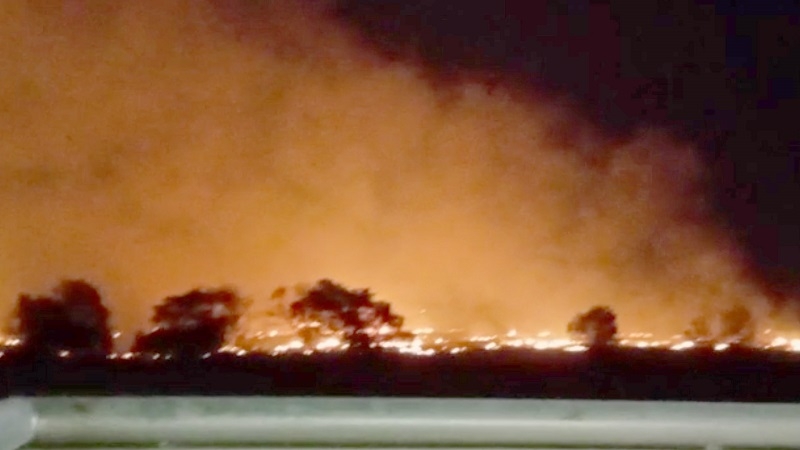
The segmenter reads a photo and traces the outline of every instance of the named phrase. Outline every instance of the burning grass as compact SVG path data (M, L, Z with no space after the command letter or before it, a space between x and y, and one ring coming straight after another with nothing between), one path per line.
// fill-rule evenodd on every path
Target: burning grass
M737 348L775 352L800 352L800 338L780 334L769 329L756 334L754 321L745 308L735 308L725 311L717 317L701 317L691 322L684 334L661 340L648 333L619 334L616 314L608 307L598 306L578 315L565 327L566 333L545 331L529 335L513 329L503 334L473 335L461 330L403 329L403 317L392 310L389 302L377 300L369 289L351 289L324 278L311 287L279 288L271 295L277 309L273 313L285 324L281 329L251 330L246 325L252 302L230 289L195 289L183 295L169 297L155 307L152 321L154 328L138 335L129 351L112 351L110 344L98 347L92 337L105 335L105 340L118 339L121 333L110 331L108 313L96 288L83 280L65 280L55 289L53 296L34 297L24 294L20 296L17 309L18 317L12 320L2 353L36 355L63 359L86 354L104 355L111 360L127 360L141 358L150 360L205 359L217 354L274 356L327 354L360 350L419 356L455 355L478 352L520 351L578 353L597 347L681 352L694 349L722 352Z
M140 354L126 353L96 356L59 357L30 361L7 358L0 359L0 377L6 381L0 388L11 394L51 395L232 395L474 397L627 399L631 400L660 399L714 401L800 401L800 353L731 346L726 349L685 345L641 348L619 344L591 347L546 338L518 346L517 337L476 337L470 342L425 344L423 336L417 335L417 343L391 347L398 342L390 341L377 348L343 348L341 343L312 349L295 340L281 352L263 353L231 347L193 359L180 359L167 354ZM426 339L444 339L429 334Z
M800 398L800 339L782 336L769 329L742 341L740 333L730 333L725 339L691 338L687 334L661 340L648 333L618 334L616 315L608 307L597 307L576 316L560 333L547 331L533 334L512 330L502 334L473 335L462 330L404 329L402 319L387 302L374 299L370 290L348 288L324 279L310 288L295 290L292 298L284 288L275 297L286 327L246 332L249 301L226 289L196 289L182 295L169 296L154 309L151 331L139 335L130 350L105 352L48 337L65 335L60 329L41 334L37 324L75 329L76 324L94 323L103 333L119 338L103 321L85 321L80 314L103 318L87 308L72 312L61 288L51 297L20 296L20 302L32 311L47 311L47 320L15 321L18 335L8 338L0 360L0 375L9 393L36 394L127 394L346 395L654 399L680 399L783 401ZM744 314L727 315L720 319L724 324L743 323ZM96 330L86 329L87 336L97 335Z
M409 333L409 337L389 339L379 343L371 344L371 348L421 356L428 356L480 351L500 351L512 349L543 351L583 352L592 348L592 344L584 340L566 337L555 337L549 332L542 332L530 337L520 336L513 330L504 335L493 335L465 336L456 329L446 333L438 333L428 329L418 329ZM655 339L650 335L641 333L621 336L611 345L618 348L666 350L678 352L687 350L704 348L719 352L742 347L766 351L800 352L800 339L781 336L773 336L772 330L766 330L758 344L744 344L733 341L712 342L690 340L680 334L664 340ZM249 352L277 355L291 353L309 354L323 352L338 352L350 350L351 346L347 341L336 337L329 337L315 344L309 344L293 335L258 335L251 338ZM233 346L225 346L220 351L240 352L246 350Z
M407 333L402 337L389 338L366 346L368 350L424 357L482 352L501 352L511 350L537 352L583 353L593 348L590 342L567 337L555 337L551 332L542 332L530 337L520 336L513 330L504 335L486 335L466 336L457 330L442 333L427 329L418 329ZM332 335L310 342L296 335L267 332L253 335L241 340L244 344L226 344L213 351L195 354L194 357L206 359L216 354L227 354L239 357L258 355L264 356L332 354L349 352L356 348L345 338ZM621 350L630 349L681 352L697 350L706 350L718 353L743 348L755 351L772 352L800 353L800 338L777 336L770 330L766 330L756 343L694 341L680 335L668 339L658 340L645 333L641 333L621 336L610 346ZM168 361L176 358L176 352L168 351L130 351L108 353L107 358L113 360L147 359ZM5 351L0 351L0 357L23 345L23 341L17 338L6 338L4 342ZM59 358L72 358L76 353L69 350L59 350L53 355Z

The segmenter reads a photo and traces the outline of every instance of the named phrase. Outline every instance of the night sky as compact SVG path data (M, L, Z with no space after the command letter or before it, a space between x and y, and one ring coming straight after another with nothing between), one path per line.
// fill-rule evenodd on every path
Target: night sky
M797 123L800 106L800 6L790 1L749 1L643 2L613 1L608 4L583 0L538 2L522 0L470 2L431 0L396 0L378 1L342 0L338 13L361 30L363 37L390 58L416 61L426 66L438 81L473 75L538 91L567 96L608 132L624 136L639 127L666 127L699 146L712 174L709 186L720 221L734 233L752 257L752 269L777 296L800 293L800 128Z

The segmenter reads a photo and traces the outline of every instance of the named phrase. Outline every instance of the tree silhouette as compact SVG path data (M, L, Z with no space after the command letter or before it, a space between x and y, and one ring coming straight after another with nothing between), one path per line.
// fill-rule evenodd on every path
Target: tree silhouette
M145 334L138 333L131 351L170 355L186 358L195 358L207 353L218 351L225 341L227 332L236 325L245 306L245 301L233 291L224 289L210 290L197 289L180 296L171 296L155 307L152 321L155 329Z
M322 335L338 335L355 347L369 346L376 341L397 335L403 325L403 317L392 313L390 305L385 302L373 301L370 290L350 290L329 280L325 279L320 281L301 298L290 305L290 314L294 325L300 335L309 344Z
M568 331L573 334L577 334L592 346L604 346L613 343L616 337L617 331L616 316L610 308L605 306L595 306L590 310L575 317L568 325Z
M108 324L109 312L102 302L101 296L95 287L82 280L65 280L60 283L51 296L36 297L25 294L20 295L11 327L12 333L21 338L23 352L33 354L50 355L62 351L91 354L107 354L112 350L113 341Z

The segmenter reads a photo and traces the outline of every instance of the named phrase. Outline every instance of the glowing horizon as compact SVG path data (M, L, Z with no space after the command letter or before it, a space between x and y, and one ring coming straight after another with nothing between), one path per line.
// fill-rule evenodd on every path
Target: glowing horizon
M681 333L695 316L713 317L732 305L746 306L759 330L800 328L795 311L775 308L767 291L748 275L746 257L730 232L714 220L705 184L707 172L693 146L660 129L642 129L623 139L613 139L561 99L538 95L523 96L504 83L489 87L476 78L437 86L411 61L388 61L363 44L356 31L331 17L324 2L270 2L246 20L263 20L256 37L238 34L240 23L222 16L212 3L186 0L101 3L66 0L62 8L39 8L35 1L0 4L1 124L7 132L0 146L0 248L0 316L8 320L18 292L45 291L55 276L84 279L100 287L112 314L112 325L126 340L148 322L153 305L167 296L193 287L232 286L255 304L243 332L264 328L276 306L269 294L277 286L325 276L352 286L368 286L406 317L409 328L464 329L468 335L494 335L512 329L529 334L561 324L594 305L608 305L618 314L622 333L646 330L659 337Z

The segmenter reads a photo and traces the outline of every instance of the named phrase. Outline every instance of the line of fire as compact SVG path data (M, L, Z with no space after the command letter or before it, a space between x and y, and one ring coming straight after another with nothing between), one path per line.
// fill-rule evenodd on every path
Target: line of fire
M376 300L370 289L351 289L325 278L312 286L275 289L270 300L277 307L270 313L286 326L270 330L253 330L245 325L252 302L230 289L196 289L181 295L167 297L153 309L151 329L137 334L130 348L120 353L115 341L121 334L109 325L110 314L96 286L82 280L65 280L48 296L21 295L7 332L3 356L7 358L53 357L66 358L84 355L102 355L108 358L192 359L207 358L220 353L231 353L241 356L251 353L281 354L286 353L313 353L368 349L418 355L455 354L471 351L492 351L510 348L580 352L593 348L610 347L658 348L679 351L703 347L717 352L739 347L777 351L800 352L800 340L771 335L771 329L758 334L750 312L745 307L733 307L712 318L699 317L688 324L685 332L667 340L657 340L645 333L619 335L616 314L609 307L599 305L576 315L559 335L548 331L525 337L513 329L502 335L468 336L457 330L403 329L404 318L393 310L388 302Z
M520 398L784 402L800 398L800 341L758 328L747 308L733 308L691 321L683 334L662 340L644 333L622 334L614 310L601 304L579 313L560 330L529 335L513 330L494 335L473 335L459 330L405 329L403 316L368 289L353 289L326 278L313 284L277 288L267 300L274 307L269 312L255 306L264 305L229 288L195 289L181 295L169 296L154 306L149 326L130 337L117 331L99 289L85 280L64 280L47 296L20 295L9 323L0 361L0 395L147 395L391 396L398 397Z

